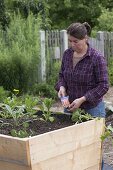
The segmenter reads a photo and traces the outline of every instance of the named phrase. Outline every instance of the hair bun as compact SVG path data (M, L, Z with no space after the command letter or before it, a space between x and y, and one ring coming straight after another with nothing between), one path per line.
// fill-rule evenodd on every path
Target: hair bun
M85 22L82 24L86 27L88 36L90 36L91 32L91 26L86 22Z

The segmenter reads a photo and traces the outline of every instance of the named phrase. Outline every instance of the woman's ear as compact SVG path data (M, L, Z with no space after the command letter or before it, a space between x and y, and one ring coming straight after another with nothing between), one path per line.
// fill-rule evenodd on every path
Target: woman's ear
M85 38L86 42L88 42L89 37L86 35Z

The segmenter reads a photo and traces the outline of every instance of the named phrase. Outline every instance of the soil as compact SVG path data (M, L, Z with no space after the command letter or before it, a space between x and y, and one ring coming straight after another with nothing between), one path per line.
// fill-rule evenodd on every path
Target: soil
M7 135L12 136L11 134L11 130L14 129L18 132L21 130L27 131L28 135L29 136L33 136L45 133L46 132L47 132L58 129L69 126L75 124L71 121L71 117L68 115L61 114L57 114L51 115L54 117L54 121L52 122L48 121L44 121L42 114L42 113L43 112L39 111L33 116L35 117L24 119L18 120L19 122L18 126L15 126L14 121L13 119L6 119L0 118L0 134L4 134ZM22 123L23 122L29 122L29 128L28 126L25 130ZM23 137L25 137L24 135Z

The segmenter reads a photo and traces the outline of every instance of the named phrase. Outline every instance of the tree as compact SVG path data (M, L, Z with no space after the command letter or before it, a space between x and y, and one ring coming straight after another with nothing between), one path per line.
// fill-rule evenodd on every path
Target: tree
M6 13L5 7L4 0L0 0L0 23L2 27L2 29L4 29L5 30L9 23L9 17Z
M49 11L50 13L50 19L52 22L52 28L58 28L62 29L67 28L67 26L73 22L83 22L87 21L93 28L98 22L97 18L99 17L101 13L101 9L99 4L101 3L100 0L89 0L91 1L83 0L58 0L56 1L52 0L48 0L48 3L50 7Z
M101 0L102 2L101 3L104 8L109 9L109 11L112 11L113 7L113 0Z
M11 14L15 13L14 12L18 14L18 10L24 18L27 18L30 12L32 12L35 17L37 17L39 15L41 16L43 23L42 22L42 27L43 29L47 29L50 25L49 24L50 22L48 16L49 15L48 11L48 7L47 0L5 0L5 1L4 6L4 10L5 9ZM4 0L1 0L3 1L4 1Z
M113 30L113 8L110 12L108 9L102 8L102 13L97 20L98 20L98 25L95 27L93 28L97 31L99 31L99 30L103 31L107 31L112 32Z

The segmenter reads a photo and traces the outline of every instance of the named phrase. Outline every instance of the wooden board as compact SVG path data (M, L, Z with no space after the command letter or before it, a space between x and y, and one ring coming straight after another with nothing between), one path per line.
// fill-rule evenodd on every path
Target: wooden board
M30 164L29 150L29 146L28 139L21 139L8 136L4 135L0 135L0 159L1 163L2 161L7 163L11 163L14 164L12 163L19 165L25 165L29 166ZM3 169L1 170L5 170L7 169ZM0 166L1 168L1 164Z
M31 160L31 165L33 166L33 170L60 170L58 166L62 167L62 170L70 170L70 166L72 170L84 170L94 166L99 166L101 159L101 142L100 137L103 131L104 120L102 119L100 120L92 120L87 122L72 126L50 132L34 137L29 140L29 144ZM100 169L95 169L98 170Z
M0 161L0 170L32 170L31 167L32 166L27 166L21 165L16 162L13 162L9 161L11 162L4 161Z

